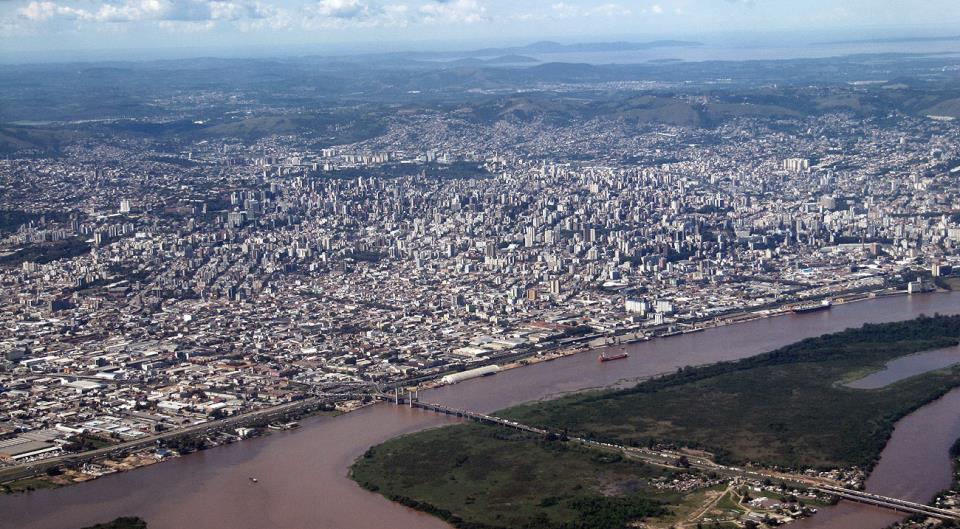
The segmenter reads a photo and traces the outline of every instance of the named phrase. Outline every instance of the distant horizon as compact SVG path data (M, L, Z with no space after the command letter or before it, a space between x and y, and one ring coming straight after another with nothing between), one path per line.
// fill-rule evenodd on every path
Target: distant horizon
M0 50L0 65L60 63L137 62L214 59L227 60L284 60L311 57L342 58L388 55L447 53L461 54L465 57L478 50L520 48L542 43L555 43L568 46L577 45L618 43L643 44L670 41L699 43L703 50L732 49L792 49L847 45L873 45L878 49L866 53L895 53L899 50L881 49L885 45L899 49L901 44L925 44L933 48L938 44L957 43L950 49L943 49L945 53L960 52L960 30L944 30L938 34L917 30L876 29L859 34L854 38L830 38L851 34L847 32L817 31L794 31L790 32L718 33L666 35L626 35L565 38L559 35L533 39L477 40L430 40L387 42L356 42L283 44L267 47L255 45L163 46L159 47L37 50L23 52ZM822 55L813 54L810 58L834 57L828 52ZM922 53L936 53L936 50L927 50Z
M641 42L669 39L743 43L751 40L769 45L804 37L804 44L833 41L852 42L882 38L952 37L960 33L960 11L952 0L930 0L921 11L892 0L803 0L787 3L764 0L647 0L643 2L572 0L528 0L521 3L504 0L4 0L0 2L0 61L7 63L114 60L143 60L198 57L247 58L294 55L355 55L361 53L512 46L547 40L568 43L624 41Z

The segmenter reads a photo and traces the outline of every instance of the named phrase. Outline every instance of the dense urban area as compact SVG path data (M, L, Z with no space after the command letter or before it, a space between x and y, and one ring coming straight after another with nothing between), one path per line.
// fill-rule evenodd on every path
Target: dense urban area
M772 111L759 102L701 90L658 94L654 105L676 105L675 112L723 107L725 117L709 124L597 114L560 123L515 100L493 120L476 120L455 106L385 113L370 130L343 114L316 133L299 131L248 136L233 128L209 137L155 138L145 134L80 134L45 150L27 135L8 141L0 175L0 476L19 479L2 486L8 491L63 485L141 466L195 450L294 426L304 414L348 411L417 384L443 384L604 344L652 339L789 312L819 311L868 297L953 289L960 256L960 128L950 114L857 114L840 103L871 90L904 90L905 86L871 80L804 88L836 102L813 112ZM730 505L742 526L774 525L807 515L832 497L762 478L683 472L653 483L675 493L704 492L713 505ZM243 94L215 91L179 93L150 103L200 128L205 120L186 110L226 101L235 109L257 106ZM540 93L563 94L676 89L676 83L633 81L537 84ZM792 469L853 488L862 487L865 468ZM301 110L236 110L248 122L296 120ZM129 118L129 130L165 124L162 118ZM937 498L938 506L957 508L956 492Z

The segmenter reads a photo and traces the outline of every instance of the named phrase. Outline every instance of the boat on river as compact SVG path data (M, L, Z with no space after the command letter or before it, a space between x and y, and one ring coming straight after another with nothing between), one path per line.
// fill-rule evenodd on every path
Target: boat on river
M602 363L603 362L607 362L617 360L625 359L629 357L629 353L624 352L613 355L608 355L601 353L598 357L598 361Z
M824 300L818 304L813 304L803 305L793 308L792 311L793 313L800 314L810 313L828 310L832 308L832 302L829 300Z

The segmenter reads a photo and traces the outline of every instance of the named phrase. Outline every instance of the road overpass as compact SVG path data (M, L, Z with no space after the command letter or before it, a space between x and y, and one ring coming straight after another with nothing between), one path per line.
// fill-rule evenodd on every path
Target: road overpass
M835 495L840 498L847 500L890 509L911 514L917 514L938 519L960 521L960 514L948 510L890 497L883 496L866 492L824 485L815 487L819 491Z

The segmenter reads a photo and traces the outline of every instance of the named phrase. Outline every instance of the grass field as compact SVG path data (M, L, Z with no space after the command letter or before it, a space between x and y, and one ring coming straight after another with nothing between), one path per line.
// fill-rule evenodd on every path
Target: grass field
M828 467L871 466L888 439L896 420L960 384L960 369L950 369L914 377L877 390L860 390L843 387L839 382L882 367L890 359L915 352L953 345L960 330L960 317L934 317L893 324L876 325L806 340L767 354L737 362L684 370L673 375L648 381L628 390L579 394L552 401L519 406L501 414L521 422L561 429L599 439L612 439L623 443L644 445L657 442L699 447L715 452L720 460L739 463L751 462L792 467Z
M460 527L473 528L503 527L520 528L619 529L634 519L667 514L669 505L678 503L681 498L676 494L659 492L648 485L651 479L673 475L671 470L622 459L619 455L560 441L547 441L508 429L472 424L465 424L431 430L393 440L372 449L352 467L352 477L363 486L394 500L439 516Z
M11 493L28 492L38 490L58 488L58 485L42 477L31 477L7 483L0 487L0 492L7 493Z

